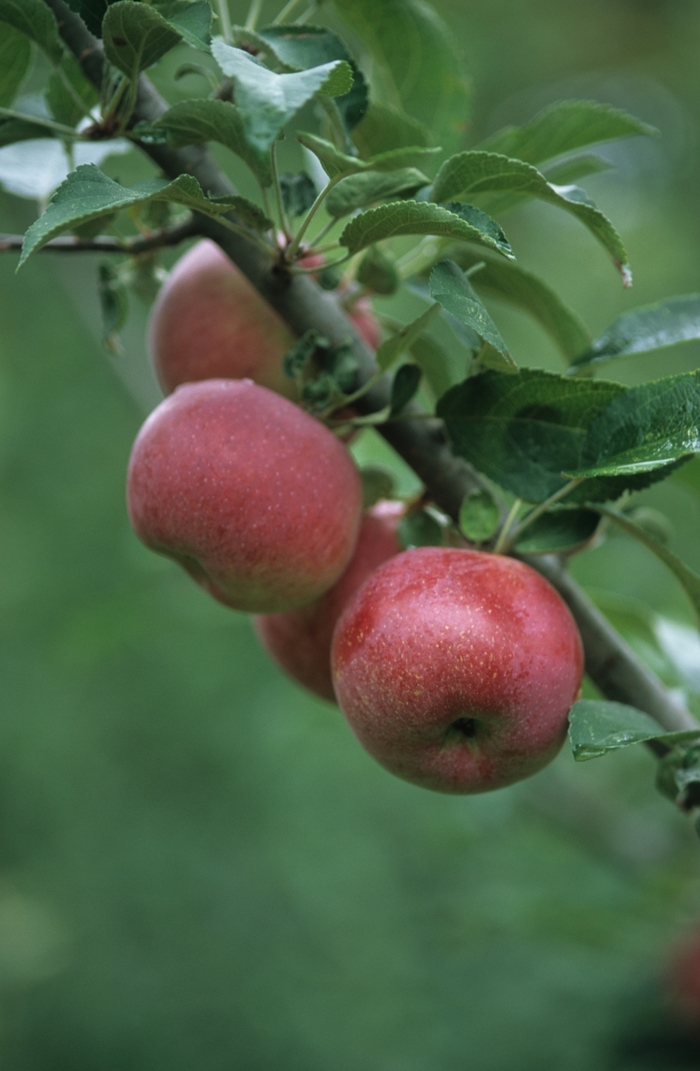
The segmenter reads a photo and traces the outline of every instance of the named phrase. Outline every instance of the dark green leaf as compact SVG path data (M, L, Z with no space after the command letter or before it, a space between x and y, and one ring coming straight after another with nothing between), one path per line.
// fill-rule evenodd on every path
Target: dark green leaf
M614 400L591 425L582 446L579 465L570 471L574 477L619 476L633 476L666 468L686 456L700 452L700 373L693 372L667 378L633 388ZM656 478L663 478L658 472Z
M159 179L144 182L127 189L108 177L93 164L80 166L66 178L56 191L43 215L30 226L26 233L19 267L35 252L58 234L112 212L156 200L172 202L214 217L230 210L230 198L225 198L220 202L207 199L194 176L182 175L171 182Z
M451 149L463 143L470 102L470 91L460 55L457 51L454 34L442 21L433 8L418 0L336 0L336 6L343 19L375 59L376 83L374 96L400 103L407 113L421 121L434 136L436 141L441 141Z
M662 543L657 540L642 526L636 523L629 517L612 508L604 506L596 506L599 512L612 520L627 533L641 542L667 565L682 585L691 602L698 622L700 622L700 576L693 571L679 558Z
M443 528L433 515L425 510L407 515L401 521L398 527L397 533L400 543L404 550L425 546L440 546L443 542Z
M494 247L507 257L513 259L512 249L500 225L489 215L473 205L459 202L451 202L443 206L492 239Z
M154 129L167 132L168 142L175 147L212 140L219 142L243 159L265 187L273 184L269 153L260 154L252 149L245 135L243 118L235 104L219 100L192 99L173 105L153 125Z
M188 0L174 0L174 2L162 3L158 5L158 12L178 33L183 40L192 47L201 51L209 51L211 36L212 8L205 0L199 0L193 3Z
M569 736L575 760L582 761L596 758L633 744L654 740L659 740L669 744L687 742L696 738L700 731L668 732L649 715L631 706L611 701L578 700L569 713Z
M498 369L505 372L516 372L517 368L496 326L475 292L466 276L454 261L446 260L435 266L430 274L429 285L430 296L461 322L471 329L493 349L493 354L490 358Z
M380 501L393 498L395 494L395 479L394 474L390 469L379 466L365 466L360 471L363 493L363 508L368 509Z
M338 241L353 253L387 238L405 235L435 235L472 242L502 251L492 236L447 209L435 204L406 201L384 205L360 214L348 223Z
M60 62L63 51L59 36L57 23L53 13L42 0L0 0L0 23L5 23L36 43L54 64Z
M422 369L426 380L435 398L439 398L452 386L464 378L464 370L458 375L453 368L453 361L450 355L436 339L428 333L424 333L414 340L409 349L414 360Z
M590 201L582 190L574 186L555 186L530 164L501 155L480 151L467 151L452 157L442 165L434 183L432 196L435 201L443 202L495 191L524 193L552 204L576 216L604 246L620 271L626 284L630 281L627 253L619 235L605 215Z
M407 404L413 399L419 388L422 375L421 369L415 364L404 364L396 372L392 385L390 407L390 416L394 417L401 413Z
M472 282L475 289L487 296L504 300L521 308L537 320L567 358L571 360L589 345L590 335L576 314L566 306L551 288L538 277L515 264L481 251L474 251L462 247L449 252L451 256L465 271L480 262L484 265L473 277Z
M242 50L230 46L217 37L212 44L212 52L223 73L234 79L236 104L243 118L247 140L258 153L268 152L284 126L316 93L336 96L348 91L352 84L352 72L346 61L335 61L303 71L287 74L278 74L262 66Z
M583 507L572 507L562 506L548 511L531 524L515 542L515 549L519 554L569 553L583 548L593 538L600 523L600 516L596 511Z
M386 371L404 351L412 347L415 341L422 333L439 311L437 306L433 305L420 316L381 344L376 353L375 358L378 366L382 371Z
M31 57L31 47L29 38L5 24L0 35L0 107L7 107L11 106L29 68Z
M327 212L332 216L339 218L367 205L401 195L407 196L428 183L428 179L419 171L413 168L406 168L396 171L383 172L370 170L343 178L329 193L324 203Z
M429 131L419 122L401 111L388 105L371 101L361 121L353 131L352 138L362 158L376 161L377 155L400 150L417 152L417 146L427 152L430 141ZM403 166L421 163L415 158L405 162ZM432 153L440 150L432 148L428 150Z
M570 467L568 459L578 459L588 427L616 396L626 391L620 384L561 376L538 370L523 369L515 376L490 371L471 377L446 393L437 404L437 415L442 417L455 450L491 479L527 501L542 502L563 488L569 480L561 474ZM576 501L594 496L597 488L592 484L583 484Z
M469 493L462 502L460 509L458 523L462 534L469 540L476 543L484 542L490 539L495 533L498 527L500 516L498 505L488 490L484 489L476 489Z
M303 215L310 209L317 197L317 192L314 182L304 170L295 174L285 173L281 175L279 180L283 203L285 210L290 216L295 218Z
M103 36L106 59L134 81L140 72L153 64L180 42L180 35L155 9L146 4L129 0L121 0L109 6L103 22Z
M479 145L479 149L512 157L534 164L542 162L586 146L631 135L650 134L655 132L653 128L622 111L597 102L572 100L558 102L543 109L528 123L521 127L509 126L489 137Z
M400 279L393 259L388 256L377 246L371 246L364 256L358 268L356 278L358 283L369 290L385 296L390 296L396 292L400 284Z
M213 197L209 199L212 205L224 211L232 211L237 217L239 221L254 230L264 233L274 228L274 222L262 210L257 204L239 195L229 195L221 197Z
M87 27L93 35L99 38L102 36L102 23L110 0L66 0L68 7L80 14Z
M101 263L98 269L98 290L102 315L102 341L108 349L114 349L113 339L125 324L128 313L128 300L126 290L111 264Z
M622 315L572 363L577 367L606 362L613 359L640 353L645 353L682 342L700 338L700 294L691 294L668 299L657 304L636 309Z
M10 120L0 120L0 148L10 144L22 141L43 138L51 138L56 135L44 126L37 122L9 119Z
M70 127L75 127L90 109L99 102L99 93L85 77L78 63L71 54L66 54L61 64L64 76L69 82L78 98L84 102L84 109L80 108L74 97L67 89L57 71L52 72L49 78L45 98L52 116L57 122Z

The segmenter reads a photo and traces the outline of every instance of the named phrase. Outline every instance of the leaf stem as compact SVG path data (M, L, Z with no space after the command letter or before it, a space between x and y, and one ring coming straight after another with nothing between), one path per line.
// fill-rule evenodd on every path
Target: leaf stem
M274 191L280 226L288 240L291 236L291 230L284 206L281 191L281 187L277 162L277 145L275 141L271 149L271 167L273 178Z
M323 190L317 195L316 199L307 213L291 243L287 250L287 259L291 261L294 257L305 234L311 222L321 206L330 191L340 180L341 176L337 176L330 180ZM320 233L322 234L330 228L326 228ZM336 222L334 218L333 223Z
M309 245L311 249L316 250L318 244L329 232L336 223L338 221L333 217L315 236L314 238L310 240Z
M0 117L17 120L46 128L52 130L63 137L80 140L88 140L83 135L72 128L43 117L22 113L8 108L0 107Z
M88 106L72 84L63 67L58 63L54 68L65 89L75 104L80 110L84 117L90 117L90 110Z
M248 230L234 223L222 215L216 215L216 220L228 229L240 235L255 245L264 252L271 257L273 256L273 248Z
M231 43L233 39L232 34L232 28L228 4L228 0L217 0L217 5L222 34L223 38L227 43Z
M255 30L263 6L264 0L252 0L247 18L245 24L245 29L251 30Z
M290 0L274 20L272 25L277 25L284 24L289 18L297 7L299 7L302 0Z
M508 538L504 538L505 526L496 546L501 553L507 553L524 532L528 528L552 506L564 498L583 482L584 476L570 481L537 507L532 510L514 530Z
M522 499L517 498L514 502L499 535L498 539L494 547L493 553L502 553L505 546L508 534L514 522L518 512L522 504Z
M301 268L295 265L290 265L288 270L289 270L291 274L318 274L321 269L318 266L309 268ZM352 259L354 254L348 253L347 255L329 263L323 264L323 270L330 269L345 263Z

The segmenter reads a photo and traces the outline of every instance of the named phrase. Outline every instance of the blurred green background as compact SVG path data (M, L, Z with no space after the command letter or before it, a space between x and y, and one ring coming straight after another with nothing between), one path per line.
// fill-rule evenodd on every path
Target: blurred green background
M664 1004L663 977L669 951L700 918L700 847L687 823L653 790L654 763L642 748L578 767L567 752L533 780L488 796L459 799L429 794L390 778L362 752L337 711L289 685L257 646L247 619L212 603L177 567L143 549L130 531L124 508L124 473L134 434L158 397L144 357L145 310L134 301L121 356L107 357L101 349L94 260L41 254L15 278L15 254L0 257L0 697L0 1066L8 1071L358 1071L632 1071L700 1067L700 1047L674 1028ZM616 169L584 184L622 230L635 272L635 289L627 293L594 241L571 219L539 205L512 214L506 228L520 260L555 284L596 333L625 308L699 288L700 7L691 0L528 0L445 0L437 5L462 41L475 84L471 141L562 97L585 96L624 107L660 128L660 137L605 147ZM614 537L575 564L575 572L650 663L698 709L700 650L683 598L658 562L624 537ZM699 461L643 499L671 516L674 549L700 570ZM549 341L523 316L492 306L505 336L521 364L560 367ZM700 345L614 366L612 376L628 383L699 366ZM0 229L16 233L35 217L35 203L0 193ZM110 161L109 170L130 179L142 166L125 157ZM357 449L364 459L380 452L370 435Z

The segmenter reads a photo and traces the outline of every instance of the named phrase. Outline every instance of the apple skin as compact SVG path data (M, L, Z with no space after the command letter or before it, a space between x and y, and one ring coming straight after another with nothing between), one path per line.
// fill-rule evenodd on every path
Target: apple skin
M667 968L667 989L671 1010L676 1019L696 1035L700 1035L700 931L696 927L674 951Z
M160 291L152 310L148 332L148 349L157 378L166 396L183 383L219 378L248 379L290 398L296 398L296 384L283 373L282 359L295 342L295 337L278 314L264 299L215 242L205 238L192 247L176 264Z
M141 429L131 455L127 484L128 511L135 532L147 546L180 562L210 593L236 610L272 613L297 608L319 597L339 579L354 551L361 515L362 494L359 474L345 447L321 423L286 399L247 380L213 380L183 385L155 409Z
M511 558L464 549L427 547L410 550L385 563L370 577L344 611L335 630L332 647L332 672L338 703L362 745L389 771L419 786L446 793L478 793L503 787L538 771L558 753L567 731L567 714L579 691L583 670L583 650L577 628L566 605L549 583L528 566Z
M369 348L374 352L378 349L381 342L381 330L377 319L372 310L371 302L366 298L360 298L348 312L349 317L358 333Z
M347 568L336 584L317 601L298 610L280 614L260 615L254 618L254 628L262 644L282 669L293 679L323 699L336 703L329 662L334 628L347 603L378 566L401 551L396 530L406 508L401 502L381 501L367 511L362 518L355 552Z

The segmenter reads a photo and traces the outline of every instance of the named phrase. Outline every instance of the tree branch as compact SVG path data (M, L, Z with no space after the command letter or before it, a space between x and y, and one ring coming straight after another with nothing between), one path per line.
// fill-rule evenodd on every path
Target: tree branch
M569 576L557 558L527 559L552 582L569 605L583 638L587 672L606 697L636 706L656 718L667 730L681 730L698 725L689 713L644 665ZM314 328L336 345L348 342L359 362L361 381L367 381L377 372L373 357L332 294L321 290L308 276L292 275L276 266L254 245L210 218L197 217L197 230L217 242L265 298L299 336ZM482 484L477 472L451 452L440 420L425 420L420 413L421 419L404 419L381 426L378 430L421 479L436 504L456 521L464 495ZM140 146L171 180L183 173L193 174L207 194L221 196L233 193L233 187L205 147L196 145L177 150L160 145ZM93 84L100 87L104 62L100 44L91 36L80 19L62 0L44 0L58 18L61 36ZM154 122L168 107L147 78L141 76L134 121ZM362 412L375 412L387 406L390 396L389 381L385 376L356 405ZM419 413L415 408L407 407L406 416Z
M98 236L93 239L83 239L72 236L62 236L52 240L42 247L41 251L72 253L94 252L101 253L119 253L135 257L163 248L175 246L188 238L201 233L197 221L191 218L177 226L163 229L151 234L129 239L112 238L105 236ZM23 247L24 235L0 235L0 252L19 251Z

